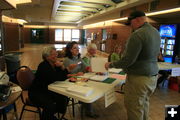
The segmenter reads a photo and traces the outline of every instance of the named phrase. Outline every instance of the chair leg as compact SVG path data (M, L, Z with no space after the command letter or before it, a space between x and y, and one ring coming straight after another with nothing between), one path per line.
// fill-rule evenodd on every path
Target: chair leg
M26 105L23 105L23 107L20 115L20 119L18 120L21 120L24 110Z
M42 116L41 109L38 107L37 107L39 115L40 120L42 120Z

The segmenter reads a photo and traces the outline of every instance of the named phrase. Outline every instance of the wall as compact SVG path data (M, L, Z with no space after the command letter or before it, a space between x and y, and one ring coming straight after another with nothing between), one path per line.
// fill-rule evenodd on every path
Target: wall
M96 44L98 48L99 51L101 48L101 42L103 42L102 39L102 29L106 29L107 35L107 39L105 41L105 52L110 53L113 51L114 46L118 45L123 47L121 48L125 49L124 48L126 41L127 40L129 35L130 35L131 31L130 27L123 25L119 23L112 23L112 24L108 26L93 28L88 28L87 30L87 34L86 38L91 38L92 33L97 35L96 39L93 39L92 42L96 43ZM117 38L113 38L113 33L116 37Z
M56 43L66 44L66 42L55 42L55 29L57 28L44 28L44 39L45 43L55 44ZM24 44L25 43L31 43L31 29L37 29L35 28L24 28L23 33ZM81 44L81 39L82 39L80 36L80 42Z
M12 51L20 50L19 49L19 31L18 24L16 23L3 23L4 31L4 42L5 52Z

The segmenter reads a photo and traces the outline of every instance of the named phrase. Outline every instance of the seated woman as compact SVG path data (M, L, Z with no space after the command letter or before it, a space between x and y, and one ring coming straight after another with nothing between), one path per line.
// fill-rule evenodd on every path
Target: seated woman
M121 56L122 49L121 46L117 46L119 45L115 46L113 53L110 55L110 62L114 62L120 60Z
M67 67L71 64L77 64L77 65L71 72L71 73L80 75L84 74L82 73L85 72L86 65L83 60L82 60L80 56L82 55L79 53L79 47L77 43L78 42L73 41L73 42L68 43L65 50L65 53L64 66Z
M83 75L83 71L84 72L86 71L86 67L87 67L83 60L82 60L80 56L81 54L79 52L79 47L77 42L73 41L73 42L68 43L66 47L66 59L65 57L64 63L65 67L67 67L71 64L77 64L76 68L75 68L70 72L74 75L72 76L77 75ZM85 110L86 116L94 118L95 118L99 117L95 114L94 113L92 106L92 104L84 103L82 103L82 107L86 109Z
M43 60L39 65L35 75L35 79L32 84L29 90L29 97L32 102L43 108L42 116L42 120L56 120L54 114L58 112L64 114L65 114L67 105L68 103L68 99L67 97L60 94L58 94L48 90L48 85L56 81L63 81L67 79L67 74L77 65L69 65L66 69L61 62L57 61L57 53L55 48L53 47L45 47L42 52L42 56Z
M87 69L88 67L88 71L91 71L90 64L91 66L91 61L90 61L92 57L96 57L96 55L97 47L95 43L92 43L87 46L87 51L86 55L82 58L86 65L87 67L88 65Z

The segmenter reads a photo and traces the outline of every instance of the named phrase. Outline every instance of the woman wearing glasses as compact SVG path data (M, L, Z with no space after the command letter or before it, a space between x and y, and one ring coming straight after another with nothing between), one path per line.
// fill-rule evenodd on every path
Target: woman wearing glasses
M64 61L64 66L67 67L71 64L77 64L77 66L70 72L74 75L78 75L76 76L83 75L84 72L86 72L86 68L88 67L84 62L80 56L82 55L79 52L79 47L77 42L73 41L69 43L68 43L66 47L66 53L65 51L66 56L65 54L66 57ZM85 108L85 114L87 117L96 118L99 116L95 114L92 107L92 104L86 103L82 103L82 107Z

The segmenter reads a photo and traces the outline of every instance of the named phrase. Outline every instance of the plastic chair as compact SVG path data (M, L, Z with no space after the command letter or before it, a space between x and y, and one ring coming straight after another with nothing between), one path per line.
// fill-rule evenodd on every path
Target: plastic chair
M22 103L24 104L21 111L20 118L19 120L21 120L24 110L32 112L39 113L39 116L41 120L41 108L38 106L32 103L29 98L27 94L26 98L25 95L22 93L28 92L28 90L32 83L35 77L33 73L30 69L29 67L25 66L21 66L18 70L16 75L18 83L22 90L21 97ZM30 106L28 107L34 107L38 109L36 110L27 109L26 107Z

